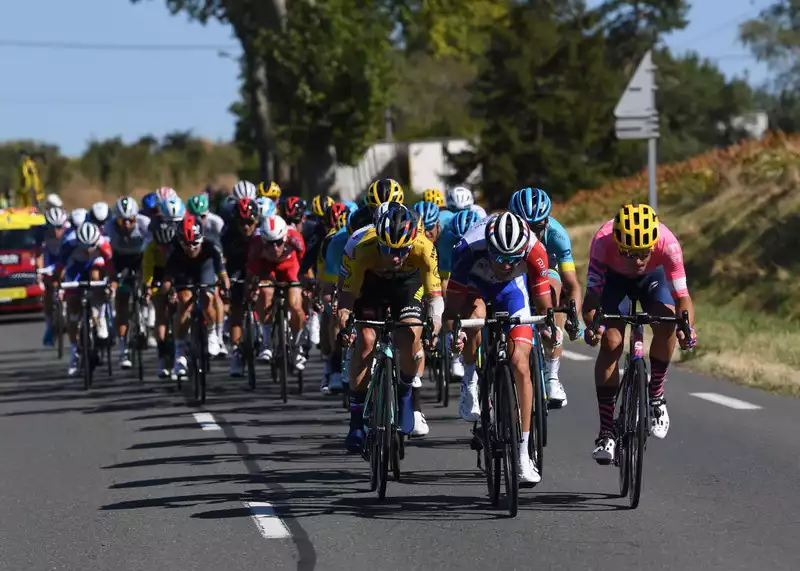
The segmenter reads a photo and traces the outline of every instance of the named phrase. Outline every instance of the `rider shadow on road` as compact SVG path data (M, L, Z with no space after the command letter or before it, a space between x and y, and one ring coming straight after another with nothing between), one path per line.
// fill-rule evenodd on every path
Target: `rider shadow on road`
M521 510L550 511L581 512L615 511L629 509L628 504L619 504L605 503L609 500L619 499L618 495L602 493L543 492L538 494L534 492L533 494L524 493L520 494L519 504Z

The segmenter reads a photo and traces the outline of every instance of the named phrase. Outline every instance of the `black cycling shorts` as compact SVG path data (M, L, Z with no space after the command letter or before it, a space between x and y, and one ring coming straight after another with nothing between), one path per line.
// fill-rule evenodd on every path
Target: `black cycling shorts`
M203 286L204 290L213 292L216 289L217 277L214 266L214 261L211 257L200 260L185 261L176 267L169 267L168 272L173 282L173 287L179 291L188 287L186 286Z
M422 295L423 289L419 272L392 277L379 276L372 272L366 271L360 297L355 301L354 308L356 319L381 320L386 318L386 309L390 309L392 318L396 321L411 319L422 321L423 311Z

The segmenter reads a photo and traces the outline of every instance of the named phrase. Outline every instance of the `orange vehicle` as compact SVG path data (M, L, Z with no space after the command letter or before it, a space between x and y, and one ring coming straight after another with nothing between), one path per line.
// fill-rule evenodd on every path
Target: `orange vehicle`
M44 289L37 278L37 249L41 228L45 223L45 218L34 209L18 208L0 210L0 313L41 310L43 306Z

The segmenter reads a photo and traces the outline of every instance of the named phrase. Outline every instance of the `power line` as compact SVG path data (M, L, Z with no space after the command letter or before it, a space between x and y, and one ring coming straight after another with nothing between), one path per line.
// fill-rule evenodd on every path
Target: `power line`
M91 43L67 41L39 41L8 39L0 39L0 48L41 49L86 50L119 51L168 52L228 52L240 50L240 46L233 44L224 45L204 44L125 44Z

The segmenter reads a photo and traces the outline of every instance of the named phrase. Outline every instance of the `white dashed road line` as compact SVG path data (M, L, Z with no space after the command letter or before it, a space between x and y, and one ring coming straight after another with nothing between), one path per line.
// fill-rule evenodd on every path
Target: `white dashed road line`
M762 409L762 407L751 403L730 397L715 393L690 393L692 396L734 409L739 410L755 410Z
M262 536L266 539L283 539L291 537L291 533L287 527L277 514L272 504L265 502L244 502L244 505L251 511L251 515Z
M574 352L564 349L562 352L562 356L568 359L578 361L589 361L593 360L593 357L581 354L581 353Z
M212 414L205 412L201 412L199 413L192 413L195 419L203 430L221 430L220 426L216 422Z

